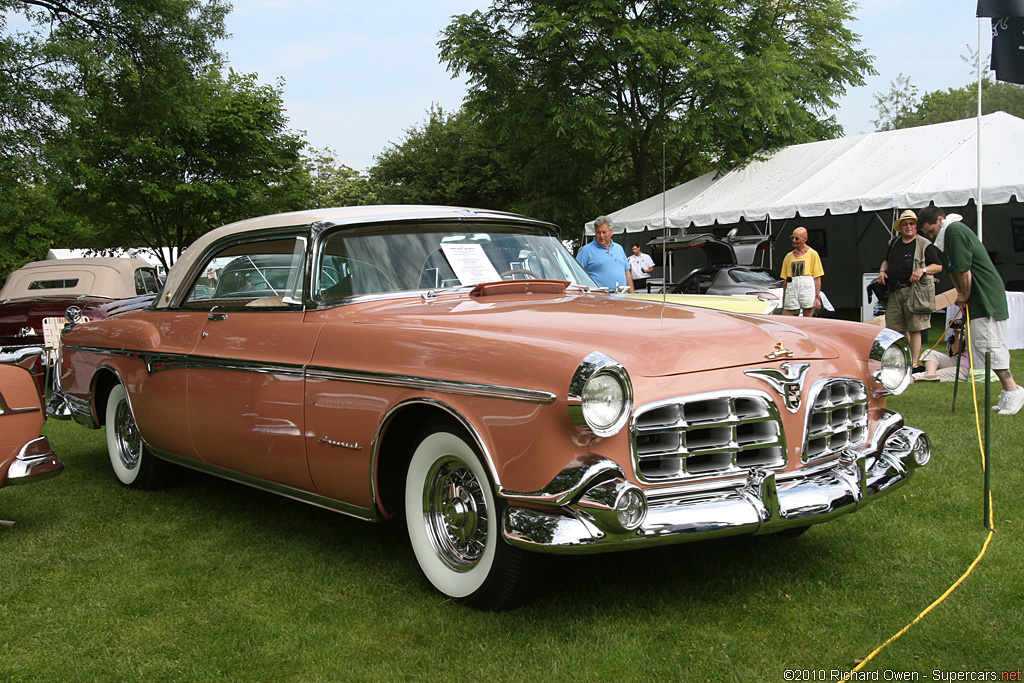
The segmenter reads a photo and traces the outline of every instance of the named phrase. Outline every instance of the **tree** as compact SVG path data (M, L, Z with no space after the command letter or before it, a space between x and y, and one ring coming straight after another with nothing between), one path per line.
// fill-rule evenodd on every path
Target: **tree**
M919 105L918 88L910 82L910 78L900 73L896 80L890 82L890 92L884 95L880 93L874 93L875 103L871 106L878 112L879 118L872 121L877 131L883 131L892 130L899 127L899 123Z
M368 205L380 203L374 183L370 179L354 169L338 162L332 150L325 148L321 150L314 150L311 156L303 157L311 185L311 193L307 208L322 208L326 207Z
M435 204L513 210L517 202L519 186L510 170L502 164L498 146L485 135L475 118L465 110L452 114L445 113L442 107L434 106L429 110L427 120L421 125L408 129L401 143L391 145L375 157L375 164L370 170L370 177L378 187L379 198L385 203L408 204Z
M917 88L902 74L892 83L888 94L876 93L873 107L879 114L879 119L872 121L878 131L892 130L973 118L978 114L978 95L977 68L974 68L975 81L962 87L928 92L918 99ZM1006 82L994 81L984 59L982 69L982 113L987 114L1002 111L1024 119L1024 86ZM967 55L961 55L962 60L973 66L979 63L976 51L967 45Z
M58 186L63 200L97 228L88 247L99 249L114 246L146 246L163 259L159 247L183 248L203 233L223 223L267 213L303 208L309 202L309 180L299 155L305 143L286 129L280 82L275 86L259 84L254 75L241 75L230 70L226 78L213 65L195 81L182 72L165 71L155 80L159 89L133 69L111 73L101 70L85 79L83 91L63 108L69 124L50 144L50 158L60 173Z
M116 74L151 86L142 95L151 101L151 111L160 111L167 102L152 94L161 92L161 84L183 74L194 80L216 58L215 41L224 36L223 18L229 7L221 0L91 0L0 0L0 201L1 235L13 230L18 239L3 241L1 262L14 264L41 257L49 246L87 246L81 238L91 232L82 217L69 212L69 207L55 196L53 188L60 184L55 163L44 152L53 151L55 139L74 140L76 132L68 116L84 92L83 84ZM126 100L122 103L137 114L150 113Z
M50 248L68 246L82 239L87 232L86 223L65 210L55 199L34 156L6 158L0 174L0 263L0 284L8 273L31 261L44 259Z
M558 197L575 197L592 192L601 199L645 199L658 176L664 144L669 159L661 183L673 185L698 175L713 165L735 164L763 151L787 144L833 137L842 130L829 113L848 86L862 84L864 75L873 72L867 53L855 47L859 38L844 25L851 19L852 4L844 0L520 0L493 0L489 9L455 17L440 41L441 56L454 75L469 74L468 106L513 159L522 162L526 190Z

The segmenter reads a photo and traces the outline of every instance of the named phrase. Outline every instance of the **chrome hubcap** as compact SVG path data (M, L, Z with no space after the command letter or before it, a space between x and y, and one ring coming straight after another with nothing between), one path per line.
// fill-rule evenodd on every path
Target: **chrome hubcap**
M123 401L117 408L115 429L116 433L119 457L122 464L126 469L131 470L137 467L141 456L142 446L141 438L127 401Z
M483 491L477 478L461 460L454 458L445 458L434 465L425 483L423 516L427 531L435 551L444 562L454 569L464 571L472 568L482 555L486 542L488 511Z

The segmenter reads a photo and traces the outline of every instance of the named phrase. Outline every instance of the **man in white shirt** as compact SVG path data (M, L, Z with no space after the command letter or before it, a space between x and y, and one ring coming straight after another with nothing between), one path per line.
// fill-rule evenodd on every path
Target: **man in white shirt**
M634 243L632 246L632 253L628 258L631 271L631 275L634 286L634 291L649 291L648 279L653 271L655 266L654 262L650 256L643 252L638 244Z

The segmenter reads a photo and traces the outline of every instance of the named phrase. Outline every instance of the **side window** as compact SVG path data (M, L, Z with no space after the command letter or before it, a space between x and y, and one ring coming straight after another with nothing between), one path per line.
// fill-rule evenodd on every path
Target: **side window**
M282 306L286 297L301 298L302 290L305 239L289 238L244 243L231 246L219 251L205 263L191 289L185 306L225 305L236 306Z
M136 293L140 295L159 292L160 287L157 276L156 271L152 269L143 269L141 268L136 270L134 276Z

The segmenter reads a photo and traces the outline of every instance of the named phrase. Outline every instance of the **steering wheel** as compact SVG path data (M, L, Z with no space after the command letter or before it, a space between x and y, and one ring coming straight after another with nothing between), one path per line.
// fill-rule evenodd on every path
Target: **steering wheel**
M515 268L500 273L500 277L504 280L508 276L514 276L518 274L522 274L530 276L533 279L544 279L539 275L531 270L523 268Z

